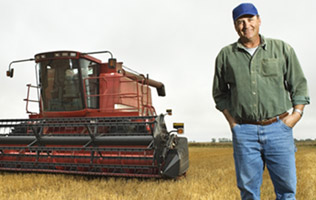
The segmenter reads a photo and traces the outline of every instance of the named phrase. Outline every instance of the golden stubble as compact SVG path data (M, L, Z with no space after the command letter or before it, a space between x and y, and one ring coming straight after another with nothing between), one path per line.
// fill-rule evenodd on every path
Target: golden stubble
M190 167L187 175L176 180L146 179L91 177L53 174L15 173L0 173L0 199L13 200L25 199L32 200L50 199L57 200L139 200L160 200L175 199L188 200L195 199L199 200L240 199L236 183L232 151L232 147L190 147ZM297 166L298 184L297 199L302 199L307 200L315 198L316 188L316 147L299 147L296 156ZM261 192L261 199L275 199L272 185L266 170L265 170Z

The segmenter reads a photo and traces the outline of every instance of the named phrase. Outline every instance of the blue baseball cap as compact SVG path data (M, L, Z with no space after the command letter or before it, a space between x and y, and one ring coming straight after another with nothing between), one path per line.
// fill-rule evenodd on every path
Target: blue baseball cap
M233 14L233 20L235 21L240 17L244 15L258 15L258 12L255 6L251 3L243 3L239 5L235 8L234 7Z

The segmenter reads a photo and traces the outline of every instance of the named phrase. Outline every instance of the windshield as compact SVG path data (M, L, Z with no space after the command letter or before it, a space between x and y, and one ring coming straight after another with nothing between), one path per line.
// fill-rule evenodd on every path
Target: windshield
M43 106L44 111L72 111L81 110L85 108L84 98L83 91L83 86L82 81L86 78L91 74L94 76L98 75L96 64L84 59L77 60L75 59L60 59L56 60L50 60L39 62L40 74L41 90ZM98 88L98 84L92 84L92 81L89 81L88 87L86 83L86 92L93 93L97 93ZM88 102L87 101L87 106L91 108L98 108L98 98L90 98ZM90 65L95 67L89 67Z

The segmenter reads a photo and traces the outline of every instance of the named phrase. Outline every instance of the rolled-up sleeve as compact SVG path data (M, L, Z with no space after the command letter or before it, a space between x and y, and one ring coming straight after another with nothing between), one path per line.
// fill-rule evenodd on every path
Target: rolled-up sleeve
M305 77L295 52L293 48L290 45L286 44L285 47L285 51L287 51L286 55L287 65L288 69L285 77L288 85L288 89L290 94L291 100L293 106L301 104L305 105L310 103L310 98L308 92L307 81Z

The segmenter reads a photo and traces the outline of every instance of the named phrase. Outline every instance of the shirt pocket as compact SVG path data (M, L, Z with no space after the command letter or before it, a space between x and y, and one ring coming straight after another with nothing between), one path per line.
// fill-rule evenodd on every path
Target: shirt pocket
M264 76L269 77L274 76L278 76L282 74L281 66L280 65L279 59L273 58L269 58L267 59L262 59L261 66L261 75Z

